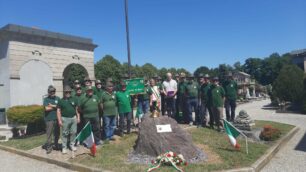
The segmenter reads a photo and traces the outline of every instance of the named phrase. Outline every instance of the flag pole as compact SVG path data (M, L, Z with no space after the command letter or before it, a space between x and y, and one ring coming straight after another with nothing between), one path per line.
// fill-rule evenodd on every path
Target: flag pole
M75 138L74 141L74 143L79 136L84 128L88 125L89 125L90 122L88 121L87 123L79 133Z
M247 137L242 131L238 129L233 125L225 119L222 119L225 121L231 126L234 128L245 138L246 142L246 152L248 155L248 146Z

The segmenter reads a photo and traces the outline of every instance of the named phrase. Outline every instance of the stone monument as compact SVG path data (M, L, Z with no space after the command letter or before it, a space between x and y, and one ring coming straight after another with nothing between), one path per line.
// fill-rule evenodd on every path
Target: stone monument
M150 117L145 117L141 123L140 122L138 137L134 146L134 150L131 154L129 159L133 162L139 163L147 161L147 162L168 151L171 151L178 154L182 154L188 162L195 162L203 160L206 158L206 155L198 148L193 144L192 140L191 135L181 128L175 120L169 117L164 116L152 118ZM147 160L143 159L147 158Z
M235 119L233 123L233 125L237 128L241 130L244 130L251 131L253 126L255 126L255 123L247 113L245 110L241 110L239 113L239 114Z

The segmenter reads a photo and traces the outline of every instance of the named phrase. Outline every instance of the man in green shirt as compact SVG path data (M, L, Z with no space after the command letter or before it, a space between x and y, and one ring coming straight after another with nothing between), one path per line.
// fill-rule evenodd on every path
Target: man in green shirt
M233 80L233 78L232 73L229 73L227 77L227 80L224 82L223 87L225 91L225 101L226 117L227 121L234 121L235 117L236 101L237 97L237 93L238 89L237 82Z
M177 111L177 117L182 116L182 119L178 119L178 122L184 121L182 122L187 123L189 122L188 112L187 114L186 108L187 110L186 105L187 107L186 102L185 91L185 87L187 83L186 78L186 74L182 72L180 75L180 79L178 83L177 101L176 105Z
M123 81L121 81L120 84L120 91L116 92L116 98L119 115L120 119L119 120L119 124L120 136L123 136L124 126L124 122L126 118L127 121L127 134L131 133L130 132L131 126L131 117L132 113L131 102L131 98L130 94L126 89L126 83Z
M46 130L47 140L45 145L46 147L46 152L47 154L51 153L53 148L52 143L52 134L53 132L54 140L54 144L56 149L59 149L58 140L59 140L60 130L57 121L57 117L56 113L57 109L57 105L60 99L60 98L55 95L56 94L56 90L54 86L50 85L48 88L48 97L44 98L43 104L45 111L45 115L44 117L46 125Z
M75 97L71 97L71 89L69 86L65 86L64 91L64 97L59 101L57 111L57 117L59 126L62 127L62 153L65 154L67 153L68 141L68 136L69 138L69 146L72 151L76 151L75 145L74 141L76 136L77 130L77 125L80 121L80 117L78 112L76 108L77 106L77 101Z
M210 90L211 86L210 79L209 81L209 76L208 74L202 75L204 74L200 75L200 89L199 93L200 101L200 115L201 119L200 119L204 127L207 125L208 119L207 110L209 114L209 124L211 128L213 128L214 122L214 117L212 113L210 107L209 109L208 98L208 91Z
M213 80L213 84L211 87L211 88L208 93L209 100L209 104L212 112L214 116L215 121L217 126L218 131L222 131L221 130L223 127L223 120L222 122L223 117L223 113L224 99L225 93L223 88L219 85L219 81L218 77L215 77Z
M75 80L74 83L73 89L71 95L71 96L75 96L77 91L77 88L81 87L80 81L79 80Z
M82 90L81 86L77 86L75 89L76 93L73 97L76 99L77 105L78 105L82 97L85 96L82 92ZM77 108L78 112L79 112L80 120L80 121L77 125L77 133L79 133L82 129L84 126L84 120L82 112Z
M95 87L93 87L94 95L96 95L99 99L100 101L101 99L101 97L104 91L104 89L102 87L102 82L100 80L96 80L95 83ZM102 127L101 118L102 120L103 113L101 109L100 108L99 115L99 123L100 127Z
M101 104L103 112L103 121L104 131L106 143L108 143L109 140L114 140L114 138L113 137L116 126L116 120L118 112L116 102L116 96L114 92L113 91L113 84L109 82L106 85L106 90L101 96Z
M80 101L79 102L78 107L82 113L84 118L84 122L85 126L88 122L90 122L94 136L95 141L96 145L98 145L102 144L101 139L100 127L99 122L99 114L100 102L99 98L95 95L93 94L93 90L92 86L88 86L86 89L86 95L81 97Z
M196 124L199 125L200 121L199 122L198 103L198 93L199 87L197 83L193 81L194 76L190 76L189 75L188 80L185 86L185 94L187 107L188 115L188 121L190 126L193 125L193 120L192 116L193 108L195 113L196 119Z

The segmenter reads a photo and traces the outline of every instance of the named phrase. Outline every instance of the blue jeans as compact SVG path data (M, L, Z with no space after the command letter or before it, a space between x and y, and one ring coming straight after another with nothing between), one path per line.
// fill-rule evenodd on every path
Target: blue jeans
M103 116L104 129L106 140L108 140L112 138L113 137L116 126L116 116Z
M200 114L199 112L200 120L202 125L206 125L206 124L208 121L208 117L207 112L209 115L209 124L211 127L214 123L214 117L211 111L211 107L210 109L209 106L207 102L205 102L202 100L200 107Z
M227 121L234 121L235 117L236 104L236 100L234 100L226 99L225 101L226 117Z
M123 133L124 129L125 117L127 120L127 133L130 133L131 125L131 117L132 113L130 112L126 112L128 113L120 113L119 116L120 116L119 121L119 127L120 133Z
M149 100L138 99L138 103L136 104L138 104L138 108L142 110L144 116L145 115L148 113L149 109Z
M187 108L188 112L189 122L193 122L192 113L192 109L193 107L195 112L196 118L196 123L199 123L198 108L198 99L196 98L187 98Z

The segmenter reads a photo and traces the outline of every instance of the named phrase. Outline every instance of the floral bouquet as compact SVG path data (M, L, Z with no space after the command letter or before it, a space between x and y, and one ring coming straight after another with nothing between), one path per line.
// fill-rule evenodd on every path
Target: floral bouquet
M147 171L148 172L150 172L157 169L161 166L164 165L173 166L177 171L182 172L183 172L183 169L179 168L179 166L183 166L183 165L187 166L187 163L182 154L177 154L170 151L167 152L159 156L154 160L153 161L152 159L151 166Z

